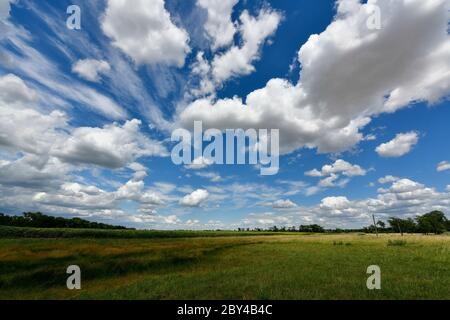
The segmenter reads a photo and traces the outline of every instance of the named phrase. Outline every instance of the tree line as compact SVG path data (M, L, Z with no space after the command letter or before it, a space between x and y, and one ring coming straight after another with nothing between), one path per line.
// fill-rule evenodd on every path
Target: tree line
M57 217L49 216L39 212L27 212L20 216L13 216L0 213L0 225L4 226L21 227L44 228L62 228L85 229L96 229L119 230L128 229L121 226L115 226L102 223L92 222L79 218L73 218L69 219L61 217Z
M373 225L359 229L326 229L321 226L316 224L287 227L280 227L274 226L267 229L255 228L257 229L243 228L239 228L238 231L243 232L247 231L262 232L291 232L314 233L335 233L356 232L373 233L377 232L382 233L412 233L435 234L441 234L450 231L450 220L448 220L443 212L439 211L434 211L415 218L410 218L404 219L392 217L387 220L387 224L380 220ZM61 217L57 217L49 216L39 212L27 212L20 216L6 215L0 212L0 225L4 226L21 227L46 228L58 228L91 229L124 230L129 228L118 226L95 222L91 222L80 218L73 218L69 219Z
M450 220L448 220L443 212L439 211L433 211L427 214L413 218L404 219L392 217L387 220L389 225L388 228L383 221L378 221L375 226L371 226L364 228L364 232L380 232L382 233L387 232L402 233L400 234L409 233L438 234L442 234L450 230Z
M254 229L246 228L239 228L238 231L271 232L295 232L318 233L345 233L356 232L373 233L377 232L382 233L412 233L435 234L441 234L450 231L450 220L448 220L443 212L439 211L434 211L415 218L416 219L410 218L404 219L392 217L387 220L387 224L381 220L377 221L375 225L368 226L361 229L326 229L317 224L309 225L302 225L298 227L280 227L274 226L266 229L258 228Z

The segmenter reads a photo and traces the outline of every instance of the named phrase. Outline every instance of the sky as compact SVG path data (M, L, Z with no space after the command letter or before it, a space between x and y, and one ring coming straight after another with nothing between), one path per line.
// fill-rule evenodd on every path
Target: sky
M407 218L439 209L450 217L450 151L449 144L450 42L448 33L450 0L340 0L334 1L250 0L70 0L31 1L27 0L0 0L0 212L16 214L26 211L39 211L56 216L73 217L143 229L221 229L287 227L316 223L328 228L355 228L369 225L373 215L382 220L392 217ZM262 175L258 165L222 165L197 157L191 165L175 165L170 156L175 145L170 139L175 129L192 129L194 121L202 121L204 129L279 129L280 171L273 175Z

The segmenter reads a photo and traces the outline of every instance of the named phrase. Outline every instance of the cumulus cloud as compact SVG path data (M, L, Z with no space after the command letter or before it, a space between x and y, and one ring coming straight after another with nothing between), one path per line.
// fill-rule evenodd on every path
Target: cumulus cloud
M79 60L74 64L72 68L72 72L76 73L82 78L89 81L95 82L99 82L102 74L105 74L111 70L111 67L108 62L103 60L87 59Z
M385 184L398 181L399 179L400 181L400 178L390 175L383 177L378 180L379 183L381 184Z
M203 120L205 127L223 128L280 128L280 145L282 153L289 153L302 147L317 148L319 153L331 153L349 150L365 138L359 131L370 122L372 117L381 113L392 112L417 101L437 102L450 92L450 54L448 33L448 13L446 0L436 0L429 2L418 0L378 0L382 13L382 30L367 29L368 3L338 1L340 9L334 21L320 34L312 35L299 51L299 61L302 66L300 80L296 85L282 79L271 79L265 87L249 94L245 100L239 98L225 99L200 99L193 102L180 112L179 121L183 126L191 126L194 120ZM239 65L239 60L228 60L228 66ZM215 73L226 75L230 73L227 69ZM409 40L411 34L415 34L414 41Z
M245 10L240 17L241 24L239 28L242 35L243 43L241 47L235 46L231 47L228 51L223 54L216 56L212 62L212 73L216 82L221 83L234 76L245 75L252 73L255 69L252 63L259 58L259 53L260 47L264 44L266 39L276 31L281 20L281 15L277 12L266 9L262 9L257 17L253 17Z
M417 132L410 132L406 133L399 134L392 140L386 143L381 144L376 148L376 152L383 157L400 157L405 155L409 153L416 144L418 143L419 139Z
M208 17L204 27L208 35L212 41L212 48L213 50L230 45L233 41L234 36L236 32L236 28L231 18L232 12L234 7L238 2L240 0L197 0L197 5L204 9L206 8Z
M290 216L281 215L277 215L272 212L264 212L262 213L253 213L249 214L246 218L242 220L242 224L254 227L262 227L266 228L275 226L291 226L297 222L294 222L294 217Z
M156 216L157 209L165 205L165 200L170 198L167 194L147 189L142 181L131 180L114 191L106 191L97 187L76 182L65 182L59 185L59 187L37 192L32 195L26 200L48 212L63 212L84 216L88 215L97 218L108 216L111 218L119 218L123 221L132 222L139 222L143 223L150 222L168 223L173 219L167 220L161 216ZM121 201L133 201L138 205L138 209L136 213L125 213L119 209ZM14 195L9 197L13 199Z
M260 53L261 49L267 41L276 31L281 21L282 15L266 6L258 12L260 13L256 16L251 16L246 9L241 14L239 20L235 22L236 27L231 23L230 35L221 33L220 37L213 36L214 39L221 39L217 41L224 41L224 36L230 40L227 43L227 51L216 53L213 57L211 62L206 59L205 55L202 51L197 54L196 60L191 67L194 78L199 78L198 85L193 87L190 92L194 97L209 96L215 96L215 90L223 85L228 79L238 76L247 75L255 71L253 63L260 59ZM220 23L221 28L225 28L224 21L228 21L231 18L222 12L216 17L215 12L223 6L228 7L227 12L232 10L232 3L228 1L204 0L204 4L213 7L208 9L209 17L206 26L208 28L212 22L218 29L217 23ZM238 30L241 38L241 44L228 46L233 42L233 35ZM213 6L216 2L220 2L219 7ZM211 32L216 35L215 31Z
M44 114L31 109L24 109L20 110L7 107L2 107L0 110L0 121L2 124L0 127L0 145L14 151L23 151L36 154L44 152L49 152L54 142L62 141L65 135L60 133L58 129L65 127L67 119L64 113L58 111L54 111L49 114Z
M215 163L211 160L203 157L199 157L195 159L194 159L191 164L185 166L185 168L194 170L198 170L206 168L214 164Z
M446 162L448 161L444 161L440 163L439 163L437 167L437 171L440 172L447 171L445 170L450 170L450 163Z
M114 200L114 195L92 186L86 186L76 183L64 183L61 187L58 193L54 193L38 192L33 198L34 201L38 203L64 208L65 207L75 209L89 210L90 209L112 209L114 206L113 202Z
M144 156L164 156L168 153L161 144L144 136L139 129L141 121L135 119L126 122L121 126L115 123L101 128L90 128L86 127L76 128L72 133L71 137L61 145L55 147L52 152L54 155L67 162L77 164L93 164L112 169L122 168L137 158Z
M442 210L446 213L450 208L450 194L446 193L440 193L433 188L430 188L418 182L408 179L401 179L396 181L388 188L380 188L378 191L379 194L377 198L356 201L352 201L347 204L347 208L355 212L362 213L366 210L369 213L374 213L379 214L385 217L392 216L413 216L426 213L432 210Z
M354 165L341 159L337 159L333 164L323 166L321 170L315 169L305 172L305 175L311 177L322 177L317 186L309 189L309 194L314 194L318 192L323 188L342 187L346 186L350 180L349 181L349 177L362 176L366 175L367 171L358 165ZM342 176L348 177L347 178L339 180Z
M11 4L16 2L16 0L0 0L0 20L4 19L9 17L10 13L10 8Z
M131 6L129 2L121 0L108 0L106 11L102 19L101 26L104 33L112 39L112 43L133 59L134 62L138 65L146 64L151 65L155 64L172 65L180 67L184 65L186 55L190 52L189 43L189 36L185 30L177 26L172 22L170 14L165 8L165 4L164 0L134 0Z
M324 188L329 188L337 186L336 185L336 181L339 179L339 175L333 174L330 175L330 176L321 180L320 181L318 185L319 187Z
M115 194L115 198L119 200L132 200L137 202L145 206L145 208L157 206L163 205L168 198L162 193L149 190L145 190L145 185L143 181L134 179L129 181L118 189Z
M322 200L320 206L319 206L321 209L328 210L332 212L332 214L340 214L343 212L340 210L346 209L350 203L350 201L345 197L327 197Z
M219 182L223 180L223 179L220 174L213 172L197 172L194 174L200 177L208 179L212 182Z
M439 192L418 182L408 179L400 179L390 184L388 188L379 188L377 197L358 200L352 200L345 196L325 197L319 204L308 207L299 207L286 211L278 211L277 213L251 214L246 217L242 222L250 226L289 226L307 223L308 224L317 223L326 227L333 228L360 228L371 223L372 219L372 213L376 215L378 219L385 220L391 217L412 218L434 210L439 210L446 213L450 212L450 188L447 188L447 192Z
M286 200L281 200L281 199L272 203L272 207L275 209L289 209L297 207L297 204L288 199Z
M209 196L209 192L207 190L199 189L195 191L188 195L187 195L180 200L180 204L184 206L193 207L199 207L203 202L207 200Z
M64 175L68 172L69 168L57 159L37 156L28 154L14 161L3 161L0 165L0 185L11 187L18 187L43 190L59 186L64 180Z
M333 174L342 174L349 177L358 176L363 176L366 174L366 170L362 169L359 165L353 165L343 160L340 159L335 161L335 163L328 165L323 166L321 170L314 169L305 173L305 175L313 177L320 177L327 176Z
M18 106L28 103L35 102L37 99L37 95L35 91L27 86L24 81L20 78L13 74L7 74L0 77L0 103L9 105L13 104Z
M89 127L72 128L69 124L69 118L64 112L56 110L50 111L40 108L36 93L31 89L18 77L10 75L0 77L0 128L0 146L2 153L2 157L6 156L8 160L2 159L0 165L0 186L12 188L22 188L20 192L24 194L29 194L25 190L41 190L45 193L38 198L40 203L47 206L53 202L61 204L69 202L69 196L66 189L58 191L61 185L69 179L72 172L88 168L93 165L114 169L122 168L129 164L130 168L136 171L133 175L133 181L140 182L145 178L146 172L145 168L134 161L138 158L146 156L164 156L168 153L162 144L147 137L140 131L140 120L127 121L123 125L112 123L101 128ZM158 203L154 196L141 188L141 194L136 199L144 203ZM73 195L72 200L76 203L77 197ZM131 184L125 187L131 188ZM74 204L74 208L80 207Z

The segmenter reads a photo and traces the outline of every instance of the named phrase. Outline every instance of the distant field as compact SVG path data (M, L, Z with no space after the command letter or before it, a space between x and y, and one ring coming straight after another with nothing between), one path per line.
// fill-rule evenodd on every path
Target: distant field
M396 235L383 235L378 238L372 235L284 235L261 236L226 233L158 232L149 233L149 239L133 239L132 235L140 231L124 231L127 237L119 237L115 231L104 231L116 237L107 239L80 238L78 233L88 231L64 231L71 234L70 239L38 239L28 238L6 239L3 227L0 231L0 278L0 299L450 299L450 237L409 235L402 238ZM65 272L68 265L80 265L82 272L82 291L69 291L65 285L67 276ZM366 267L376 264L382 269L382 291L369 291L366 287ZM391 242L401 239L407 243Z
M161 231L131 230L109 230L87 229L64 229L32 228L24 228L0 226L0 238L86 238L109 239L144 239L167 238L181 238L204 237L214 237L257 236L280 235L280 233L266 232L248 232L226 231ZM285 234L292 234L290 233L282 233Z

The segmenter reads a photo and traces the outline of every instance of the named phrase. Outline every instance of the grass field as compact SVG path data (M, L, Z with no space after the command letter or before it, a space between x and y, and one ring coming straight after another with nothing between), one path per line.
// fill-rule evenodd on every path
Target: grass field
M160 237L149 235L140 239L131 237L101 239L74 237L56 239L14 238L3 229L0 233L0 279L0 299L450 299L450 236L431 236L409 235L402 238L396 235L381 235L379 239L372 235L272 235L258 236L254 234L220 233L183 233L160 232ZM82 290L72 292L66 288L66 268L70 265L79 265L82 271ZM368 265L380 265L382 272L382 290L369 291L366 286Z

